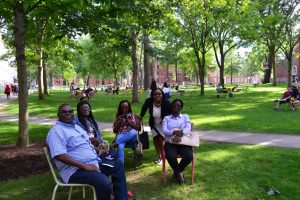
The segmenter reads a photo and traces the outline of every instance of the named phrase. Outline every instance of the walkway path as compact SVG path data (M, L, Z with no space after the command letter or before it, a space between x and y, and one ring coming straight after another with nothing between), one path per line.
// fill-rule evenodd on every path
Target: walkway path
M222 142L227 143L248 144L268 146L284 147L295 148L300 148L300 136L286 135L274 134L252 133L243 132L213 131L207 131L195 130L194 132L200 135L200 140ZM29 117L30 123L36 123L48 125L53 125L57 119L51 119L39 117ZM18 121L18 116L14 115L6 114L0 111L0 121ZM107 131L112 132L112 123L101 122L100 127L101 131ZM0 109L7 105L7 101L5 96L0 94ZM17 98L12 95L10 101Z

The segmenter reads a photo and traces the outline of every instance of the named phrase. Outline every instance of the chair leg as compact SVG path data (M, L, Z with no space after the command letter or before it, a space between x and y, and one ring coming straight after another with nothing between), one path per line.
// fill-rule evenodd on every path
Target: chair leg
M73 187L71 185L69 193L68 200L71 200L72 190Z
M167 180L166 175L166 161L164 149L162 147L161 151L161 155L162 165L162 171L163 183L166 183L166 178Z
M55 200L56 193L58 188L58 186L57 184L54 188L52 196L52 200Z
M134 153L134 159L133 157L134 161L133 162L134 166L133 167L135 171L136 169L136 152L134 148L133 152L134 150L133 155Z
M191 184L195 183L194 182L194 154L193 157L191 169Z
M86 198L85 193L85 186L83 186L83 200L87 199Z
M96 192L94 187L91 187L93 192L93 196L94 200L97 200Z
M165 158L162 158L162 169L163 183L166 183L167 180L166 175L166 168L165 163L166 165L165 160Z

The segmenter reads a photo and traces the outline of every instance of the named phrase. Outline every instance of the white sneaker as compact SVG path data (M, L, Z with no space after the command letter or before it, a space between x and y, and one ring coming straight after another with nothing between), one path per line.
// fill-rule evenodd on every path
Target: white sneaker
M160 159L156 161L155 160L156 165L162 165L162 160Z

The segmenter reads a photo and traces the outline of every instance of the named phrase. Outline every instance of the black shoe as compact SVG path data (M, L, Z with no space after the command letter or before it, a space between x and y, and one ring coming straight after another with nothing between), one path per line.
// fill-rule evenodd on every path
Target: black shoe
M181 171L181 173L179 173L178 178L178 182L179 184L183 184L184 182L184 175Z
M175 183L179 183L178 175L177 177L174 173L172 176L172 182Z
M141 161L143 158L142 154L136 154L135 159L137 161Z

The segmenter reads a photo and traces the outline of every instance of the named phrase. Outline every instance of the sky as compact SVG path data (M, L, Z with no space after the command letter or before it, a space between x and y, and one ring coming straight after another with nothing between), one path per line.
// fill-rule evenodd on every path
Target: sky
M0 60L0 87L2 87L7 84L13 83L13 77L15 77L17 76L17 72L15 68L9 67L9 62L7 61ZM3 44L1 34L0 35L0 56L4 54L6 51L6 50Z

